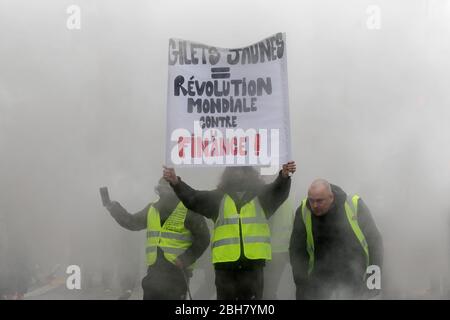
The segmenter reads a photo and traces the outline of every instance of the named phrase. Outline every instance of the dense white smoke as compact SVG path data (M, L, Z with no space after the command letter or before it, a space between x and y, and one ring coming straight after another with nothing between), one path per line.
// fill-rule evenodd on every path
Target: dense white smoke
M449 283L450 171L449 87L450 83L450 6L448 1L429 0L375 1L348 0L268 1L192 1L44 0L38 1L0 0L0 185L1 249L20 253L33 269L38 264L45 274L60 263L63 276L67 265L76 264L92 273L93 283L99 283L103 268L136 270L136 287L145 272L144 233L137 234L121 229L101 205L98 188L107 184L112 199L120 201L130 212L137 212L157 197L152 190L161 175L164 156L168 38L175 37L223 47L243 47L279 31L287 33L287 43L293 159L298 163L291 194L296 208L313 179L322 177L350 192L358 192L368 205L384 238L385 262L383 287L387 298L428 297L430 287ZM209 189L216 187L220 171L215 169L178 170L180 176L196 188ZM66 10L72 5L80 7L81 29L69 30L66 25L70 15ZM280 297L293 298L291 273L285 271ZM380 8L379 28L369 29L370 5ZM192 284L193 290L199 287L204 274L196 274ZM443 295L446 288L432 291ZM123 262L135 261L123 268Z

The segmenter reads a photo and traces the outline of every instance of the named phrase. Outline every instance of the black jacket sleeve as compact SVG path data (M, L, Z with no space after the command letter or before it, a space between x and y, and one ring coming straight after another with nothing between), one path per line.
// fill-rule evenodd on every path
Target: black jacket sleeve
M358 202L358 223L366 239L369 249L369 259L370 265L376 265L382 268L383 260L383 244L381 235L373 219L369 209L362 199L360 198Z
M259 195L259 200L263 209L264 209L267 218L268 220L288 197L290 191L291 181L291 177L283 177L280 171L278 176L273 183L265 185L262 191Z
M117 202L113 202L109 210L111 215L117 222L121 226L126 229L133 231L139 231L147 228L147 214L151 203L142 210L134 214L131 214Z
M293 276L297 289L297 298L299 298L299 292L301 293L304 289L306 285L308 277L307 270L308 272L308 263L309 259L306 248L306 231L301 212L302 212L302 206L300 205L296 212L294 222L293 230L291 235L289 249L290 261L292 268Z
M185 267L192 265L204 252L208 248L210 241L210 234L206 223L205 218L194 212L189 210L186 217L185 222L185 227L192 232L192 243L191 247L178 257L181 261Z
M216 190L210 191L199 191L192 188L184 182L179 177L179 183L175 185L172 185L173 189L179 198L187 208L207 218L209 218L215 221L218 215L220 205L223 195L220 191Z

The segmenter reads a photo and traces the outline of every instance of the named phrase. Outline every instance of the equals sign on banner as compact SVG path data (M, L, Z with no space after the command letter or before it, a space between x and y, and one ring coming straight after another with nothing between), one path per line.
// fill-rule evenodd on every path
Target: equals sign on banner
M211 71L212 79L221 79L230 78L230 68L228 67L219 67L215 68L211 68Z

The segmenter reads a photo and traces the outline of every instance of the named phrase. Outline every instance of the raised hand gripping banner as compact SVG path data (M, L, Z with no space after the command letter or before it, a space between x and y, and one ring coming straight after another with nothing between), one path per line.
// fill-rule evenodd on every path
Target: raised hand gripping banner
M166 165L178 167L223 166L263 166L262 174L271 174L277 171L280 164L285 163L290 159L290 130L286 49L285 33L278 33L259 42L244 48L228 49L209 46L185 40L169 39L166 156Z

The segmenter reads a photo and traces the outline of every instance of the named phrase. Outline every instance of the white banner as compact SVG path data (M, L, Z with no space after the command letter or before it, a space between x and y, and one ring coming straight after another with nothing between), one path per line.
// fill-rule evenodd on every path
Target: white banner
M278 33L246 48L232 49L225 49L177 39L169 39L168 93L167 108L166 165L178 167L223 166L240 166L247 165L268 167L263 174L275 173L280 165L290 160L290 134L286 45L285 33Z

